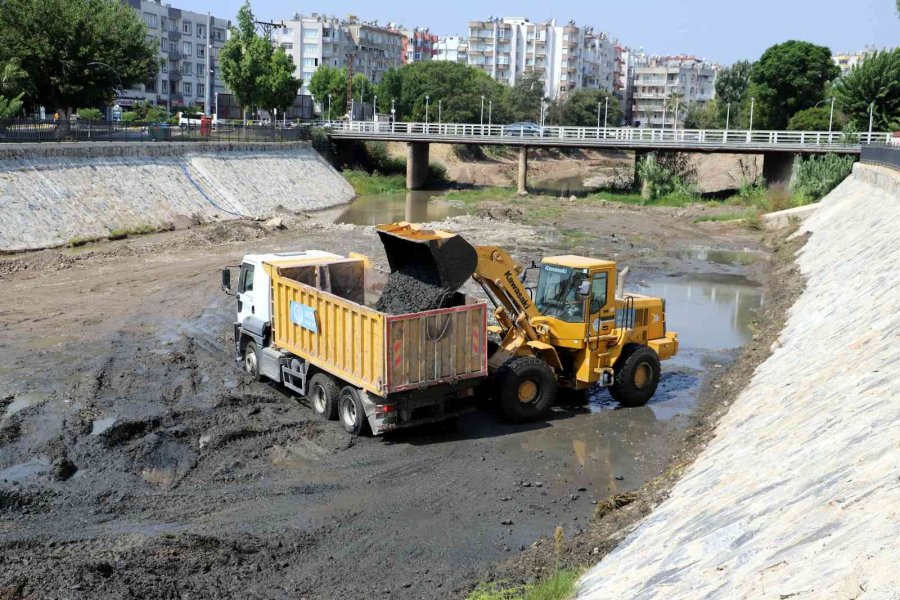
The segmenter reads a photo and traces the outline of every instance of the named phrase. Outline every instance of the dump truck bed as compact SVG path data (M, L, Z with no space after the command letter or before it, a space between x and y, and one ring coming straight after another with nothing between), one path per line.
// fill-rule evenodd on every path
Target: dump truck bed
M485 303L468 301L460 306L404 315L389 315L364 305L365 291L365 269L362 261L347 259L325 265L307 266L301 269L268 264L272 282L272 323L274 344L340 379L382 397L395 393L487 376L487 308Z

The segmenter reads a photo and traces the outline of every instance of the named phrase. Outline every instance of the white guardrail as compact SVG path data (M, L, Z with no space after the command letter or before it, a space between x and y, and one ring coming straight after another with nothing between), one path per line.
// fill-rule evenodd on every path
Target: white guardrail
M856 147L860 144L880 144L889 142L891 134L880 132L856 134L858 141L847 141L842 132L748 130L718 130L572 127L566 126L547 126L530 129L511 125L494 125L439 123L380 122L366 121L333 121L323 123L335 132L349 134L353 133L392 136L432 136L436 138L489 138L499 140L532 139L536 141L569 140L602 141L626 143L710 145L817 146Z

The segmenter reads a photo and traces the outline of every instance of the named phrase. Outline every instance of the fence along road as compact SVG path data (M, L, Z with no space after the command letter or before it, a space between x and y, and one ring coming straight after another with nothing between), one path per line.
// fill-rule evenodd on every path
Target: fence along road
M577 127L547 126L530 131L526 129L502 125L352 121L333 121L324 123L333 139L435 143L476 144L540 147L585 147L617 148L633 150L671 150L738 153L784 152L793 153L823 153L860 154L861 144L888 143L891 133L855 133L856 141L848 141L843 132L745 130L715 130Z

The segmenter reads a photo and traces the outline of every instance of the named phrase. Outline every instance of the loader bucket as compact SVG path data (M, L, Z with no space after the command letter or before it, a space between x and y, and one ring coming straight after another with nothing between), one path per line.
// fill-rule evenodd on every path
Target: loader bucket
M478 260L476 251L467 241L457 234L436 230L429 230L407 223L377 225L376 230L383 244L391 271L400 272L432 285L438 285L447 290L458 290L476 270Z

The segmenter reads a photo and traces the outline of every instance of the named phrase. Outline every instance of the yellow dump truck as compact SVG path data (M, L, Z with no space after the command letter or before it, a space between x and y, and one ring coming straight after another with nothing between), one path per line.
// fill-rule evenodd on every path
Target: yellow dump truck
M237 297L238 317L234 325L235 349L246 370L258 380L269 379L309 398L312 410L324 418L338 418L349 433L358 435L367 425L375 435L394 429L444 419L465 410L476 385L487 375L487 306L458 292L447 303L450 307L411 314L391 315L373 309L386 277L371 267L367 258L360 255L343 256L314 250L302 252L245 256L239 268L236 290L231 291L231 269L223 270L223 288Z

